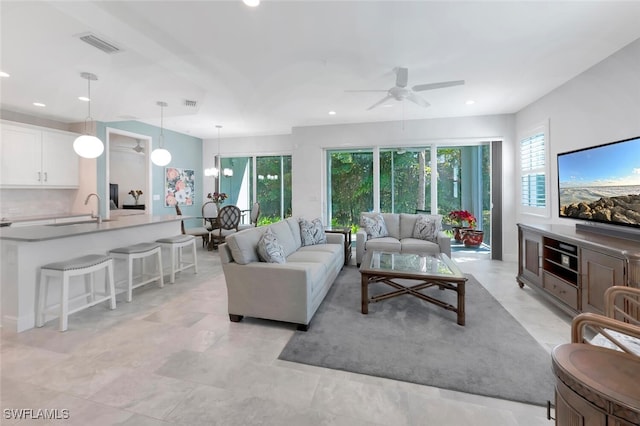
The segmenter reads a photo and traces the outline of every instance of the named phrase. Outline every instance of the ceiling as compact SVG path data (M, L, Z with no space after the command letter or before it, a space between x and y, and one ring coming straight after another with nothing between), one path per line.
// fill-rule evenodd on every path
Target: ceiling
M240 1L40 1L0 1L0 69L11 76L0 80L0 103L1 109L66 122L83 122L87 117L87 104L76 99L87 94L87 81L79 77L82 72L95 73L99 79L91 84L91 118L103 122L133 120L160 126L160 108L155 102L166 101L163 127L202 138L217 137L216 124L222 125L223 137L290 133L292 127L318 125L510 113L514 113L590 67L640 37L640 1L501 2L361 1L290 1L264 0L258 8L249 8ZM391 101L368 111L385 93L352 93L345 90L388 89L395 84L394 66L409 68L408 85L465 79L466 85L419 92L432 105L427 109L407 101ZM91 32L121 49L110 55L80 40L78 36ZM44 108L31 105L35 101L47 104Z

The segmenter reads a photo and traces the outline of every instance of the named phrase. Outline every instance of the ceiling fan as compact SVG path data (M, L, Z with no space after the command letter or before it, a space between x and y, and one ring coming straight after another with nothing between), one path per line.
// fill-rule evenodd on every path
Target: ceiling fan
M347 90L347 92L387 92L386 96L368 108L370 110L382 104L391 99L401 101L406 99L419 105L426 108L431 105L416 93L417 92L442 88L460 85L464 85L465 81L461 80L441 82L415 85L411 88L407 88L408 76L408 68L396 67L393 70L396 75L396 82L395 86L387 90Z
M144 148L141 146L140 145L140 140L138 139L136 139L137 145L135 147L131 148L138 153L140 153L144 152Z

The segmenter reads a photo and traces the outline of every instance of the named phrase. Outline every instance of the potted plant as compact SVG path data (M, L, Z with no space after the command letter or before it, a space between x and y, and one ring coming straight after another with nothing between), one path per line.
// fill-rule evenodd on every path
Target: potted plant
M449 220L452 225L452 228L454 232L454 239L459 243L463 242L464 234L466 231L474 229L476 224L476 220L475 216L466 210L457 210L455 211L451 211L448 215Z
M227 194L225 193L216 192L212 193L208 193L207 198L214 202L218 208L219 211L220 205L221 203L228 198Z
M134 198L134 202L136 206L137 205L139 201L139 197L143 194L143 191L141 190L130 190L128 194L132 196Z

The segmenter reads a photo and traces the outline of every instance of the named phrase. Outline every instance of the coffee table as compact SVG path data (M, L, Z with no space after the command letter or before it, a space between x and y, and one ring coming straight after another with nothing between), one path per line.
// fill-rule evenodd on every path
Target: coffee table
M428 302L457 313L457 324L465 326L465 284L467 279L452 260L444 254L439 254L434 256L402 253L392 253L377 251L367 251L360 267L361 279L361 305L363 314L368 314L368 304L403 295L409 294ZM457 307L419 291L434 286L438 287L442 290L451 290L457 292ZM368 287L373 283L383 283L397 289L393 291L369 297ZM406 284L406 280L411 280L410 284Z

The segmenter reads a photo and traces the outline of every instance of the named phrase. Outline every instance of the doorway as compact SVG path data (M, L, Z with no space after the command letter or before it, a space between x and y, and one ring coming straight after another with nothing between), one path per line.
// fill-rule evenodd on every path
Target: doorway
M106 144L105 148L106 156L106 178L105 185L108 199L107 219L113 215L152 214L152 187L150 158L151 142L151 137L108 127L106 133Z

